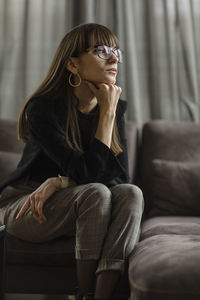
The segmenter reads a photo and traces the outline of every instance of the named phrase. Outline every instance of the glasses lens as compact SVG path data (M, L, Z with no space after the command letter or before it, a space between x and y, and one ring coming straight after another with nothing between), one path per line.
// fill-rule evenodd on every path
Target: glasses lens
M122 53L120 49L113 49L105 45L101 45L103 46L97 46L96 50L98 54L99 57L106 60L110 58L114 52L115 55L118 59L119 63L122 63Z
M98 46L97 48L98 56L103 59L107 59L106 60L110 58L112 54L110 53L112 53L111 49L107 46L105 45L101 45L103 46Z
M122 55L122 51L120 49L117 49L113 50L114 53L118 59L118 62L121 63L123 62Z

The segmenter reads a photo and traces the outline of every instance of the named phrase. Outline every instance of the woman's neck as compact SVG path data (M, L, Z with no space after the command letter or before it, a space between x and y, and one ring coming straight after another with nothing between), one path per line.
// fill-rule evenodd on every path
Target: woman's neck
M77 98L78 98L79 102L78 109L83 113L88 113L94 109L94 108L97 104L97 100L88 88L84 84L84 88L83 86L76 88L75 89L74 93Z

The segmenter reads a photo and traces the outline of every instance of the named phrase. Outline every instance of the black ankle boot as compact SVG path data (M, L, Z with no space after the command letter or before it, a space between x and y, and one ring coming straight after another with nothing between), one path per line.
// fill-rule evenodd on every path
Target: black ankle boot
M84 295L82 299L85 300L98 300L96 299L95 299L93 294L86 294L88 295Z
M82 294L79 290L78 288L76 291L75 300L98 300L94 298L94 294L92 293Z

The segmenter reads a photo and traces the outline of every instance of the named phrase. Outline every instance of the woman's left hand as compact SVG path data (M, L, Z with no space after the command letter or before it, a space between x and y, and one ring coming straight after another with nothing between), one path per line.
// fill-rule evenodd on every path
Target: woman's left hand
M28 198L20 210L17 216L16 215L16 219L20 219L24 214L29 207L31 207L32 213L34 218L41 224L47 220L44 214L43 213L43 208L44 204L55 192L60 185L60 179L56 177L51 177L53 178L49 178L43 183L31 194L30 194Z

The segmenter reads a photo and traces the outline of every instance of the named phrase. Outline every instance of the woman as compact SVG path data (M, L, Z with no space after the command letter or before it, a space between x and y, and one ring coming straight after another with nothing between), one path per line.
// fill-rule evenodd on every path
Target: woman
M128 173L127 152L124 129L124 114L126 107L126 102L119 99L121 88L115 85L118 67L122 59L117 38L108 28L97 24L83 24L75 28L64 37L57 50L47 76L39 87L25 104L20 116L18 125L19 135L26 143L22 158L16 170L0 186L1 194L0 202L1 212L1 222L5 224L9 233L24 240L35 242L43 242L59 236L76 236L76 246L77 272L79 289L77 299L86 299L90 293L97 299L110 299L117 283L124 270L125 264L137 241L143 207L143 197L139 188L128 183Z

